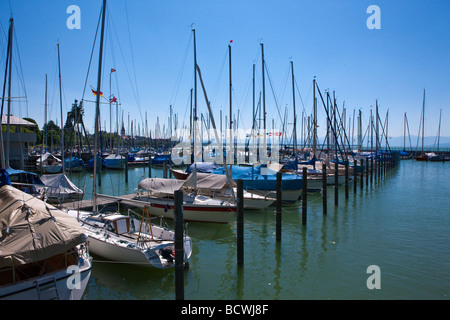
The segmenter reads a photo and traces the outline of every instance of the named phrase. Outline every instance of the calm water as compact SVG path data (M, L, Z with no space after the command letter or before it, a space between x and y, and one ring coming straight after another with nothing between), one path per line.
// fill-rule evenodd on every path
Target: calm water
M450 218L450 163L417 162L413 160L405 160L385 177L361 191L359 185L355 196L350 186L349 199L345 200L344 187L339 187L339 206L335 208L333 186L328 189L328 214L324 216L322 212L322 197L318 194L308 194L307 225L301 225L301 203L283 207L282 228L282 240L278 244L275 239L275 206L263 211L246 211L244 215L244 266L238 268L236 258L236 224L234 220L229 225L221 225L189 222L188 227L194 246L189 269L185 273L185 299L219 300L224 299L262 300L321 299L450 299L450 238L449 234ZM84 299L88 300L105 299L154 299L171 300L175 299L174 270L156 270L108 262L94 255L92 274ZM126 185L124 172L109 171L103 174L101 186L97 192L112 195L132 194L142 176L148 177L148 167L129 170L129 181ZM366 284L369 275L366 268L376 264L380 269L380 289L369 290ZM88 174L73 174L70 179L79 186L86 186L87 199L92 189L92 177ZM152 175L162 177L162 170L152 169Z

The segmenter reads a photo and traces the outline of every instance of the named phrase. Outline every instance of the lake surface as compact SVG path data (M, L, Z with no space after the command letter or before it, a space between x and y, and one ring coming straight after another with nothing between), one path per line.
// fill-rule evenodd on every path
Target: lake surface
M359 184L355 195L351 185L348 200L345 199L344 186L339 187L339 205L335 207L334 186L328 186L328 213L324 215L322 209L322 198L320 194L308 194L307 213L307 225L303 227L301 216L301 202L291 205L284 205L282 213L282 239L278 243L275 238L275 206L260 211L246 210L244 214L244 265L237 267L236 242L236 219L226 225L188 222L188 233L193 240L193 251L189 269L185 271L185 300L288 300L307 299L320 300L355 299L362 300L385 299L419 299L448 300L450 293L450 163L418 162L411 160L402 160L398 166L383 177L371 183L361 191ZM92 274L83 299L141 300L146 299L175 300L175 270L157 270L106 261L94 255ZM103 173L102 186L98 188L98 193L113 195L132 194L140 179L148 177L148 168L130 168L127 185L124 171L108 171ZM71 180L80 187L85 187L87 199L92 197L92 176L89 172L70 175ZM368 278L378 276L372 282L380 285L379 289L368 289ZM162 177L162 170L153 168L152 176ZM378 272L368 271L368 266L378 266ZM173 222L168 220L169 227L173 227Z

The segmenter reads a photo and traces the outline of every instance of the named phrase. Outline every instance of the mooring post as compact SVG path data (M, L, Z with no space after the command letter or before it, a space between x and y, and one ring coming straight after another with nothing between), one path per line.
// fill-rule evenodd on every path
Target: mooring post
M354 181L353 185L354 183L353 193L356 194L357 190L357 161L358 160L354 159L353 176Z
M369 179L369 160L370 159L366 158L366 172L365 170L366 178L365 182L366 184L366 188L367 190Z
M324 162L322 165L322 187L323 205L323 214L327 214L327 178L326 165Z
M335 188L334 187L335 195L335 206L338 206L338 159L336 159L334 174L335 182L334 184Z
M128 183L128 151L125 155L125 183Z
M163 163L163 178L165 178L166 180L167 176L167 162L166 159Z
M175 280L176 300L184 300L184 258L183 223L184 225L183 216L183 190L176 190L174 193L174 201L175 209L174 207L175 221Z
M373 173L374 169L373 171L374 162L373 153L371 156L370 175L370 182L372 186L373 184Z
M282 174L281 172L277 172L276 177L276 227L276 240L279 241L281 240L281 231L282 211L282 191L281 193L282 185Z
M303 166L302 179L302 224L305 225L306 225L307 219L307 168Z
M349 162L347 159L345 162L345 199L348 200L349 194L348 184L349 176Z
M244 261L244 240L243 242L244 236L243 237L244 229L244 214L243 191L243 182L240 178L237 181L237 216L236 220L237 234L237 265L243 265Z
M149 170L148 177L151 178L152 172L152 167L151 169L152 161L150 154L149 153L148 166Z
M363 190L364 178L364 172L365 170L364 165L364 161L365 160L361 159L361 164L360 181L360 185L361 191Z

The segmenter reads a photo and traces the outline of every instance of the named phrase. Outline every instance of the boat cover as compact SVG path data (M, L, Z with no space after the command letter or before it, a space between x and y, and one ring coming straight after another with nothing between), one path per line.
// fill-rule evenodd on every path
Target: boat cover
M218 191L228 187L227 175L216 175L214 174L197 172L196 174L190 174L188 178L184 181L183 186L184 187L192 189L196 188L201 189L208 189L214 191Z
M51 197L56 197L64 195L75 194L81 194L84 192L75 185L75 184L71 182L65 174L48 174L41 176L41 181L45 184L46 188L46 193Z
M209 162L198 162L195 164L191 164L186 170L186 173L190 173L194 171L195 168L197 172L206 173L211 173L220 166L215 163ZM195 167L196 164L196 168Z
M55 255L64 253L87 240L84 230L75 218L33 196L23 192L9 185L4 185L0 189L0 267L13 266L26 264L47 259Z
M158 196L173 195L176 190L179 190L185 181L183 180L174 179L156 178L147 178L139 182L138 187L139 188L147 191L154 196Z

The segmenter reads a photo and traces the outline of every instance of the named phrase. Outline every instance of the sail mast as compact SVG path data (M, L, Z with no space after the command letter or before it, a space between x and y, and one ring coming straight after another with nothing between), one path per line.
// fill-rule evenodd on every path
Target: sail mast
M100 43L99 58L98 70L97 87L96 101L95 122L94 150L93 187L93 208L95 213L97 211L96 194L96 180L97 158L98 140L99 120L100 104L101 82L102 60L103 50L104 30L105 20L106 4L106 0L103 0L102 15L102 22Z
M290 61L291 67L292 88L293 100L293 115L294 119L293 126L293 152L294 156L296 156L297 146L297 136L296 119L296 115L295 96L294 75L293 62L294 61Z
M60 103L61 123L61 147L62 167L62 171L64 174L65 170L65 164L64 145L64 127L63 116L62 97L62 92L61 75L60 56L60 45L58 42L57 46L58 50L58 63L59 79L59 83Z
M11 104L11 84L12 62L12 58L13 36L13 20L11 17L10 21L9 38L9 64L8 85L8 89L7 110L8 108L7 114L6 147L5 157L6 159L6 168L10 167L9 160L10 138L10 126Z

